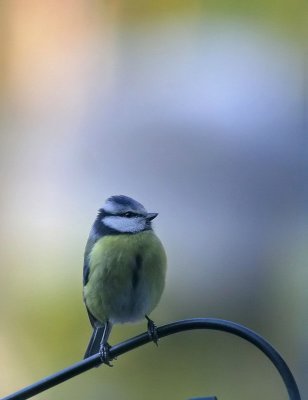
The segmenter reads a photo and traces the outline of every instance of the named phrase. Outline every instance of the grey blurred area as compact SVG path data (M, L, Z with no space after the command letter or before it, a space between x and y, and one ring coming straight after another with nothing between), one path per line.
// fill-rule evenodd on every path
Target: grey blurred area
M160 212L154 227L167 249L169 264L166 288L162 301L152 316L157 324L192 317L217 317L241 323L264 335L282 354L294 373L303 396L307 393L308 354L307 349L307 174L307 63L303 33L289 34L284 23L228 12L183 8L152 10L153 6L136 15L122 2L30 3L31 8L16 2L6 2L5 34L1 100L2 114L0 144L2 185L0 246L3 264L0 273L2 327L0 337L0 350L4 360L0 370L5 379L4 395L80 359L84 351L90 331L81 296L81 272L83 251L92 220L105 198L113 194L127 194L141 201L149 211ZM176 399L216 395L218 399L288 399L281 380L267 360L256 350L236 339L220 333L192 332L162 340L158 348L146 347L117 360L113 369L100 367L37 397L48 400L71 395L76 398ZM110 340L114 343L145 330L145 325L117 326Z

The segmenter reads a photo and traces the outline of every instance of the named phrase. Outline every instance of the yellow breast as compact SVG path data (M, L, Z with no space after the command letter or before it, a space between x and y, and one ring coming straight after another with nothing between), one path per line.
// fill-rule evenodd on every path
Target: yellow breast
M105 236L98 240L93 247L89 255L89 280L84 289L84 297L87 306L96 319L103 323L108 319L112 322L126 322L139 320L152 311L159 301L164 287L166 267L166 254L160 241L153 231L145 231L135 234L125 234Z

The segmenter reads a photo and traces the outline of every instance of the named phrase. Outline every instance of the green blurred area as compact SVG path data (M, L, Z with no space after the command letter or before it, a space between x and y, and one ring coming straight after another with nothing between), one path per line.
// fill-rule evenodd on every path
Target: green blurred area
M0 349L1 397L81 359L91 332L82 300L82 258L87 236L96 212L106 197L120 193L130 195L139 200L151 211L160 212L155 228L166 247L169 263L166 289L161 302L151 317L160 325L174 320L195 317L215 317L233 320L248 326L263 335L280 351L298 380L303 398L308 394L307 309L307 166L307 3L303 1L105 1L0 1L0 31L2 36L0 54L0 110L1 234L0 305L1 314ZM162 339L158 347L148 345L115 360L113 368L102 367L88 372L40 395L37 399L76 398L179 399L215 395L220 399L288 399L280 378L266 358L256 349L237 338L214 332L189 332ZM145 323L115 327L109 342L113 344L144 331Z
M306 28L307 16L305 11L307 11L307 3L303 0L294 1L290 0L276 1L259 1L255 0L251 1L237 0L233 1L227 0L218 1L210 0L206 1L200 0L195 0L188 2L184 0L162 1L157 1L153 0L145 2L141 0L135 0L128 2L122 1L118 2L121 21L126 21L129 23L140 23L140 21L159 20L163 18L173 19L181 16L197 18L223 16L241 18L256 20L270 23L273 26L279 27L286 31L296 33L301 35ZM102 8L106 5L102 2Z

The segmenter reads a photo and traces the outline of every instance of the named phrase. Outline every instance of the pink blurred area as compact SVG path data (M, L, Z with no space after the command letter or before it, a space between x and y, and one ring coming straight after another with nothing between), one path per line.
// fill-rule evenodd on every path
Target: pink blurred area
M306 7L304 2L251 2L249 7L236 0L232 6L212 2L68 1L1 1L0 98L1 234L0 304L2 321L0 335L2 396L58 370L82 358L91 330L82 302L81 283L83 250L92 221L105 198L113 194L127 194L143 203L151 211L160 213L154 226L166 247L169 263L166 291L153 317L157 324L188 317L207 316L230 319L248 326L265 336L282 353L298 380L303 397L308 391L306 380L308 360L307 293L307 188L308 144ZM79 398L175 399L211 395L232 399L287 398L279 377L263 357L238 341L219 334L192 333L162 342L158 349L148 348L118 360L113 369L99 368L45 393L40 398L53 399L68 396ZM110 343L115 343L145 329L145 325L117 326Z

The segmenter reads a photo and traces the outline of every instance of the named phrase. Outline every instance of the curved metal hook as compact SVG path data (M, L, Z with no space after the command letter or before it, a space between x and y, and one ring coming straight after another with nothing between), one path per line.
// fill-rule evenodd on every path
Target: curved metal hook
M242 338L253 344L258 348L269 358L276 368L281 376L288 392L290 400L301 400L300 394L295 380L287 364L271 344L258 334L242 325L229 321L212 318L196 318L178 321L157 328L157 333L159 338L183 331L202 329L206 329L222 331L233 334ZM29 398L88 370L101 364L102 363L100 354L98 353L67 368L43 379L21 390L3 398L0 400L24 400ZM152 341L147 332L127 340L110 348L109 353L110 357L114 358Z

